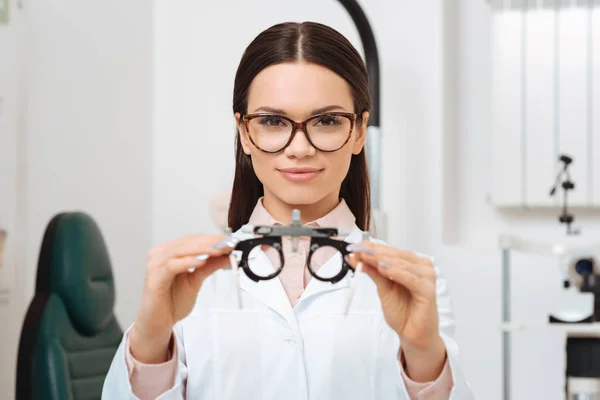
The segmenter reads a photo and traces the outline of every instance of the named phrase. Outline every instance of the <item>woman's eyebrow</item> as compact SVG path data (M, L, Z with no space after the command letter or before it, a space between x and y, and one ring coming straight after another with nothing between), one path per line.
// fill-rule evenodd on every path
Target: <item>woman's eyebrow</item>
M284 110L280 109L278 109L266 106L262 106L254 110L254 113L256 113L260 111L271 113L280 114L286 114Z
M329 105L331 106L322 107L311 111L311 115L323 113L335 110L345 110L344 107L337 105ZM284 110L271 107L267 106L262 106L254 110L254 113L261 111L271 113L287 115L287 114Z
M344 107L337 105L331 105L329 106L328 106L312 110L311 114L319 114L336 110L345 110Z

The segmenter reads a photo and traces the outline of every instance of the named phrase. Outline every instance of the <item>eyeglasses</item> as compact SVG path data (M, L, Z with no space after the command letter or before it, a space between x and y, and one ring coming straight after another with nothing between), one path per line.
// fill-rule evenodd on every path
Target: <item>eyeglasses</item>
M323 152L333 152L342 148L349 140L357 120L363 120L357 114L340 112L332 112L316 115L302 122L297 122L283 115L267 113L259 113L244 115L242 119L250 140L258 149L268 153L276 153L282 151L290 145L298 130L302 130L310 144L316 149Z

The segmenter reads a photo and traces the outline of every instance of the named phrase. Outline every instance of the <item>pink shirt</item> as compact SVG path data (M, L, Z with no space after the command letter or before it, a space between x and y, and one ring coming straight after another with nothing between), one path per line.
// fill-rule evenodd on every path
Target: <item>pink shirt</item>
M133 392L140 400L153 399L173 387L177 365L177 354L176 341L172 340L171 356L168 362L160 364L143 364L136 360L131 353L127 342L126 360ZM308 239L299 241L299 245L297 254L292 253L291 238L282 238L283 250L286 264L279 277L292 305L294 307L312 276L306 266L306 261L308 253ZM406 374L400 362L402 376L411 399L418 400L433 400L448 399L453 385L452 377L448 361L447 360L440 376L435 381L422 383L412 381ZM335 227L350 231L354 226L355 218L343 198L336 208L323 217L304 225L309 226ZM250 225L283 225L272 217L264 207L260 198L249 220ZM313 269L317 269L333 254L323 253L313 256ZM274 264L279 262L278 253L272 249L265 249L266 253ZM403 352L399 351L399 360Z

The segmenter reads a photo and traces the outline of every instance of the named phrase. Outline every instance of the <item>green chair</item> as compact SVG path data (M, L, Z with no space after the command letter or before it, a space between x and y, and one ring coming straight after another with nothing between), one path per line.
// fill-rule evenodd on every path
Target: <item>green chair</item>
M110 258L103 237L95 221L85 213L72 212L55 215L46 228L39 257L35 293L27 312L20 337L17 365L16 400L67 400L100 399L104 380L123 334L114 314L115 292Z

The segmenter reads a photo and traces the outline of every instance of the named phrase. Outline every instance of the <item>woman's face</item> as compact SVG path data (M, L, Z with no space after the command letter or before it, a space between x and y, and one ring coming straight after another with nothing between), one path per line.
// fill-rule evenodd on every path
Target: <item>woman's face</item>
M254 171L264 187L265 199L272 197L288 205L299 206L325 202L337 205L341 184L348 171L352 155L360 153L365 142L368 113L363 114L363 124L356 123L349 139L343 147L333 152L321 152L310 144L304 132L299 129L288 147L277 153L266 153L255 146L250 140L244 124L240 119L240 115L236 112L236 119L244 152L251 156ZM249 90L248 107L248 114L261 113L272 113L287 116L297 123L324 112L339 112L354 113L354 104L350 87L345 80L332 71L319 65L303 62L276 64L263 70L254 79ZM253 127L264 129L278 129L291 124L283 120L256 120L250 124L250 134L256 142L256 132ZM313 130L326 129L334 123L331 119L312 122Z

